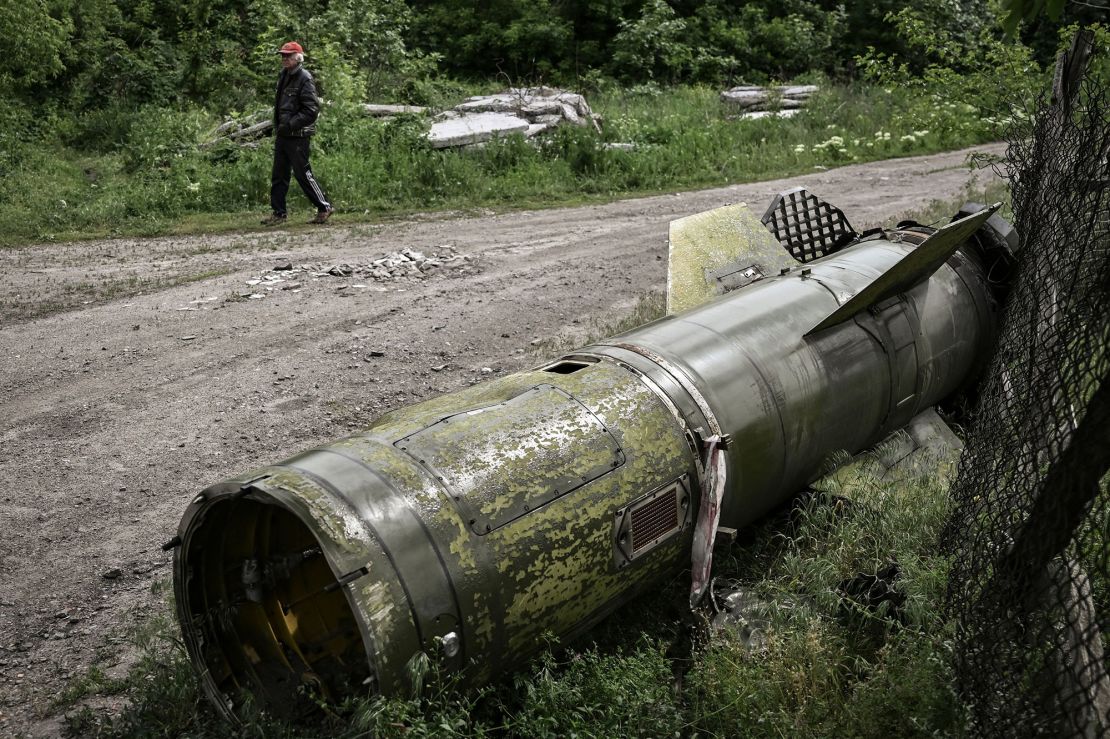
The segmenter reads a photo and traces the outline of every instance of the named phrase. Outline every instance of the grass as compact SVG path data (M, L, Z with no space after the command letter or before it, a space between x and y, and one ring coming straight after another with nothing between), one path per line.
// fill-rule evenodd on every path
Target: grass
M432 150L423 140L424 121L410 117L384 121L366 118L339 105L327 110L314 143L313 169L340 210L339 222L375 221L423 211L528 208L602 201L618 197L784 177L822 167L947 150L990 140L994 129L976 110L876 87L829 87L814 99L805 113L790 119L734 120L734 111L720 103L716 90L697 86L664 90L644 85L635 91L612 89L592 97L593 108L604 117L604 134L589 129L563 128L537 145L515 135L474 150ZM256 228L259 215L267 210L271 155L268 141L256 150L218 147L201 152L189 143L202 139L214 120L196 111L176 116L164 111L137 119L117 151L93 153L42 142L22 146L8 157L0 184L0 246L104 236L207 232ZM310 207L295 187L290 194L291 209L307 216ZM631 151L604 148L610 141L634 144Z

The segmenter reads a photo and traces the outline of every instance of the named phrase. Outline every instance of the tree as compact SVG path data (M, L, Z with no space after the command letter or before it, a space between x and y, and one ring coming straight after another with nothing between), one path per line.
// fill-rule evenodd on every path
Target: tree
M62 56L73 32L73 25L65 6L48 0L25 0L21 2L10 3L0 15L0 57L5 60L0 70L0 88L23 90L53 79L65 71Z

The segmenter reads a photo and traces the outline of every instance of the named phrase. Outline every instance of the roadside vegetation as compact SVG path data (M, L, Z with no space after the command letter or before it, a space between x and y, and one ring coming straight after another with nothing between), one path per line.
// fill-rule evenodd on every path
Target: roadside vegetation
M911 97L894 87L832 87L794 119L732 120L714 88L702 87L620 89L615 86L590 98L605 120L601 135L591 129L563 128L538 143L514 135L473 150L433 150L422 137L427 125L419 117L385 122L364 117L352 108L333 105L316 141L313 168L340 209L341 220L373 219L416 211L549 206L628 195L775 178L853 162L935 152L992 140L993 130L975 108L948 102L907 117ZM87 155L63 148L31 147L3 185L8 197L0 198L0 243L11 244L116 234L254 228L268 201L271 148L239 149L230 144L203 152L195 146L215 124L215 119L197 110L188 116L156 114L132 126L122 151ZM312 207L294 191L290 203L308 216ZM633 150L607 149L608 142L632 143Z
M508 0L487 4L386 0L362 2L272 0L244 5L196 0L59 0L19 5L0 22L0 48L8 60L0 79L0 246L88 237L253 228L268 206L270 147L201 146L223 120L268 109L277 68L273 51L284 39L300 38L326 101L312 164L346 221L375 220L418 211L545 206L778 177L854 162L940 151L993 140L1010 114L1008 102L1040 85L1062 20L1030 24L1018 41L1003 37L993 5L982 0L931 2L900 10L895 3L749 2L737 13L723 0L671 3L660 0L553 4ZM432 150L422 138L426 119L410 117L384 121L365 118L356 105L363 102L415 103L442 110L473 94L542 82L582 91L603 119L602 130L565 128L534 142L514 135L475 150ZM820 84L822 91L798 117L742 121L717 95L729 85L789 82Z

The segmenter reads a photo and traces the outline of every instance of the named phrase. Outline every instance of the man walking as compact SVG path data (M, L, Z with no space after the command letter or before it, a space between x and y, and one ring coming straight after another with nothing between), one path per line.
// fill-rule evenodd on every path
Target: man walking
M283 69L278 79L274 109L274 157L271 180L271 215L261 222L265 225L278 225L287 220L286 199L290 178L290 169L308 199L315 205L317 213L310 223L322 224L326 222L334 210L312 172L309 163L309 141L315 130L315 124L319 111L319 103L312 75L301 66L304 58L303 48L296 42L287 42L279 50Z

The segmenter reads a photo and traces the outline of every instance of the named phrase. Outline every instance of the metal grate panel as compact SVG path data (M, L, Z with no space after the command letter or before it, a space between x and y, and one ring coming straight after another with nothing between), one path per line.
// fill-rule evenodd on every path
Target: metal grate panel
M614 566L619 569L629 566L634 561L663 546L689 527L691 516L690 497L686 475L684 475L676 480L640 497L614 512L613 542L614 546Z
M841 210L816 197L803 188L797 188L779 194L774 199L761 219L763 223L790 254L798 261L804 263L835 253L854 241L858 236Z
M678 510L677 485L637 508L631 510L631 526L632 550L634 554L655 543L660 538L678 529L680 520Z

